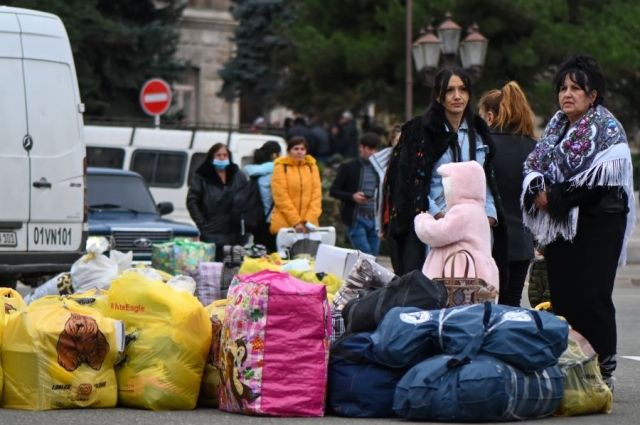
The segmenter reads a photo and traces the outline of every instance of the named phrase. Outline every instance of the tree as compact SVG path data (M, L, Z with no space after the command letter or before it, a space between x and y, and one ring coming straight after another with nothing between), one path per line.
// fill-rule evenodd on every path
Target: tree
M69 35L79 81L80 90L88 115L104 116L108 115L133 116L142 114L138 101L139 91L144 81L150 77L160 76L170 81L176 80L185 66L173 58L179 38L176 25L186 3L180 0L168 0L161 2L145 0L7 0L6 4L54 13L62 19Z
M404 54L405 13L404 2L399 0L382 1L368 0L304 0L299 7L294 24L284 30L293 43L287 55L287 71L281 96L282 102L304 112L320 113L329 116L347 108L357 110L374 101L382 111L395 112L402 110L405 72ZM427 11L441 10L443 14L446 1L431 1L425 6L417 4L414 12L417 18L423 18Z
M373 102L380 111L401 115L403 110L405 81L405 0L245 0L235 2L234 17L240 22L236 31L237 53L221 73L225 81L224 94L233 98L239 92L253 91L268 99L268 105L278 102L303 113L320 113L328 117L346 108L358 110ZM477 96L485 90L498 87L511 79L517 80L526 91L536 112L545 119L558 107L551 79L558 65L572 53L588 53L599 59L608 76L610 92L608 103L629 131L634 132L640 119L640 109L635 107L640 100L640 92L634 89L640 82L640 40L634 31L640 18L640 3L633 0L612 0L606 3L598 0L414 0L413 38L418 37L419 29L429 24L439 25L447 11L451 11L456 21L465 29L476 22L489 41L489 49L481 80L474 87ZM428 101L429 89L419 83L419 78L414 73L414 110L423 111Z
M278 55L289 45L290 41L278 32L277 28L284 27L291 22L295 2L284 0L234 0L231 10L232 16L239 23L234 32L234 40L236 44L235 54L225 64L219 73L224 82L219 95L229 100L242 96L250 97L254 95L260 97L265 106L273 106L276 101L276 94L280 88L283 69L275 65Z
M599 59L609 78L610 95L608 104L623 121L628 130L633 130L640 117L640 110L635 107L640 99L640 92L632 89L640 83L640 42L635 31L640 15L640 4L632 0L612 0L606 3L596 0L414 0L413 34L417 37L419 28L430 24L437 26L442 20L446 11L451 11L456 21L465 29L474 22L478 23L482 33L491 41L481 81L475 86L476 96L485 90L499 86L510 79L516 79L527 92L537 113L546 118L558 107L551 81L555 69L568 55L579 52L591 54ZM404 100L405 59L404 54L405 0L305 0L298 3L294 23L283 30L291 42L288 53L279 57L286 60L279 65L286 71L280 96L281 102L301 111L336 112L347 107L358 109L373 101L379 110L401 114ZM429 90L418 83L415 75L414 95L416 112L424 109Z
M640 4L631 0L615 0L605 3L595 0L514 0L510 1L494 0L470 0L456 3L455 13L467 22L477 21L490 42L489 51L480 89L496 87L509 79L516 79L527 92L537 113L547 118L559 107L551 79L558 65L571 54L580 53L591 54L599 60L608 78L609 95L606 103L622 121L628 131L635 131L640 118L640 111L635 107L640 99L640 93L633 89L640 83L640 44L635 29L640 18Z

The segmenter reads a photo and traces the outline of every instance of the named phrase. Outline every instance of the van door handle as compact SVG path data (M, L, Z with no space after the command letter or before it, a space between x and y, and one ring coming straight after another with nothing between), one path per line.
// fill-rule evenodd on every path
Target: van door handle
M33 183L33 187L38 188L51 188L52 186L52 184L44 179L44 178L39 181L37 181Z

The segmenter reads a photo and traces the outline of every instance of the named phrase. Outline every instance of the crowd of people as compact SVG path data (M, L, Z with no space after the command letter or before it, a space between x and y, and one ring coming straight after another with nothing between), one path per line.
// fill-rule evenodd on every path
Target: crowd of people
M616 323L612 294L617 265L625 260L625 244L635 222L630 151L623 127L605 105L605 76L594 57L574 55L559 67L553 83L559 108L540 135L536 134L535 116L522 89L515 80L482 95L474 114L471 79L462 68L448 67L437 72L427 112L389 130L386 144L383 135L364 128L361 135L351 112L344 112L335 126L327 129L318 116L308 122L300 116L286 124L287 153L281 157L277 143L269 142L256 152L254 164L240 171L224 145L214 145L193 178L186 204L204 239L222 245L241 243L247 227L254 232L255 240L274 250L274 236L282 227L305 233L319 224L322 208L321 179L317 161L325 163L336 153L344 159L328 194L341 202L340 216L352 247L377 257L381 239L386 240L395 274L403 275L419 268L431 279L443 269L443 263L450 253L463 248L474 256L479 277L498 290L500 303L519 307L529 265L536 247L544 248L554 313L562 316L595 347L603 375L610 387L616 364ZM244 222L251 179L255 179L261 194L261 223Z

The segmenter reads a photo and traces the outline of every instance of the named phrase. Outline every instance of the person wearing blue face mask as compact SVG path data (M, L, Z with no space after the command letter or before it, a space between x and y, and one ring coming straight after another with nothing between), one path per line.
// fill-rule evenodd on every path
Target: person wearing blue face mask
M244 244L246 238L241 220L247 208L248 178L232 160L226 145L222 143L217 143L210 148L202 164L196 170L192 178L186 202L190 215L200 231L200 240L207 242L214 242L216 246L216 261L222 261L224 245Z

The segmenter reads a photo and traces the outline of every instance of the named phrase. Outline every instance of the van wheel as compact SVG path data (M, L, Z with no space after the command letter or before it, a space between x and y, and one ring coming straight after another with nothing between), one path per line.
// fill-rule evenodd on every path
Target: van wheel
M8 277L0 276L0 287L6 287L14 289L16 289L17 281L18 280L14 277Z
M47 274L48 275L26 276L21 279L21 282L25 285L35 288L41 285L46 282L54 276L55 275L51 275Z

